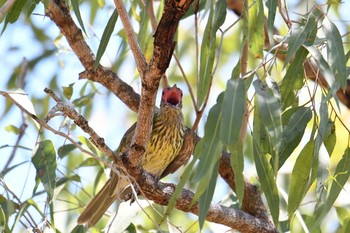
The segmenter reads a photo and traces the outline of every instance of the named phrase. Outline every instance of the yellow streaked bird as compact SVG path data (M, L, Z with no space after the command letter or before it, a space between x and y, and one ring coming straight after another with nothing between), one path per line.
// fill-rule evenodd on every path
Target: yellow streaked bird
M182 106L182 91L176 85L163 89L160 107L154 113L152 133L141 162L143 169L148 172L159 178L163 177L176 169L171 167L174 160L178 155L183 143L185 128L183 124L183 115L181 110ZM88 204L78 219L78 224L82 224L86 223L88 227L94 226L116 199L121 200L125 189L129 184L126 178L120 177L114 172L111 172L111 176L102 188ZM135 122L126 132L123 137L117 150L118 153L123 151L126 146L130 145L136 126Z

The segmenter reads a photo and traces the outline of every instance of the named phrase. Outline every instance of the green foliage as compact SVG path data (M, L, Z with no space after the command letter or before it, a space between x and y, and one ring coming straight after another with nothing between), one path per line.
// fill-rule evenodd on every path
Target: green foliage
M183 111L190 128L200 115L197 133L202 138L197 144L191 161L182 169L163 181L177 183L165 210L156 205L143 210L148 214L140 215L127 229L131 232L170 232L177 228L184 232L214 231L205 221L213 200L231 208L245 208L243 197L250 196L245 191L245 182L257 183L274 224L280 232L291 231L328 232L327 226L338 224L337 232L350 232L349 202L338 198L346 192L350 173L349 124L346 118L348 94L348 87L350 49L349 45L350 35L344 31L350 24L343 19L339 9L347 5L340 1L328 1L326 6L311 6L300 0L298 7L286 11L279 9L278 0L249 1L247 13L237 18L227 13L230 1L210 0L193 4L180 22L177 33L175 53L181 66L172 61L167 72L169 85L176 83L184 90ZM37 118L44 119L56 103L40 90L47 86L89 121L89 125L105 139L106 145L115 150L131 115L119 107L121 102L102 85L84 79L80 74L86 67L81 66L78 59L57 27L40 9L49 7L50 1L17 0L1 19L3 47L0 68L6 74L1 86L0 120L1 136L0 152L4 157L1 164L0 232L20 232L31 226L41 231L53 230L59 232L89 232L85 226L76 225L76 219L81 209L100 189L109 173L105 164L78 149L83 148L103 159L104 155L75 124L57 114L46 127L36 128L30 116L21 113L4 93L17 98L25 109L33 108ZM85 40L95 54L93 69L87 70L88 75L101 75L94 73L102 60L107 57L110 63L108 67L138 92L143 84L131 55L128 37L112 1L84 1L72 0L67 2L79 28L84 32ZM162 15L166 1L123 1L132 22L138 43L148 62L152 58L154 29L150 20L155 16L157 23ZM184 187L195 193L189 207L198 208L198 219L192 220L185 213L175 210L177 199L182 193ZM229 154L236 190L231 190L219 177L220 157ZM18 31L32 31L23 43L18 44ZM107 221L103 219L91 232L98 232L104 228ZM67 136L70 140L50 132L50 127ZM116 95L124 98L128 90L118 89ZM242 73L242 65L247 65L247 73ZM66 214L64 223L56 220ZM334 208L337 215L328 215ZM293 11L293 21L287 23ZM186 81L182 76L181 71L186 73ZM288 218L281 211L287 210ZM265 42L270 39L270 48ZM248 42L248 51L243 50ZM0 1L1 8L6 1ZM243 137L246 128L247 137Z
M254 129L253 138L253 148L255 165L260 181L262 189L267 199L268 204L270 209L273 220L276 226L278 226L279 210L279 197L278 193L277 186L274 174L273 169L270 162L271 158L271 155L263 151L264 144L265 142L262 137L266 129L262 120L259 110L255 110L254 115L254 122L253 131ZM255 99L255 105L259 101L257 96Z
M297 159L293 169L290 183L288 201L288 216L290 220L299 206L307 191L309 183L311 167L312 167L313 156L312 156L314 149L314 145L315 147L314 141L309 141L300 153Z
M214 64L216 48L217 48L216 37L216 33L225 20L226 14L226 1L218 1L215 5L215 10L214 7L214 1L207 1L210 6L209 11L209 16L204 33L202 42L201 47L200 60L199 79L197 91L197 105L201 106L209 90L210 84L212 79L212 75Z

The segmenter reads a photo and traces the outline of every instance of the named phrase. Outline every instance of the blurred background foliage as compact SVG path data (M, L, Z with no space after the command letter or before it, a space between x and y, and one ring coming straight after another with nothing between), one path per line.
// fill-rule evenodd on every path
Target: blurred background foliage
M204 1L198 14L198 29L196 34L194 13L181 20L177 33L175 53L191 86L186 85L180 68L172 58L167 74L170 85L177 83L184 91L183 109L186 125L191 127L196 119L196 112L189 93L189 87L193 90L196 103L203 102L211 81L208 102L198 128L198 135L204 137L202 145L214 141L216 148L199 148L196 153L226 150L233 151L238 148L245 167L239 167L250 182L259 186L271 216L280 231L304 232L348 232L350 227L349 214L348 181L350 166L349 136L350 114L349 109L332 96L332 92L307 79L297 60L307 57L314 57L321 73L333 78L328 85L332 87L343 86L349 75L349 15L350 3L346 1L249 1L249 16L247 25L220 0ZM81 152L60 136L46 130L39 129L38 125L6 98L0 98L0 133L1 137L0 230L20 232L19 231L51 228L61 232L86 230L76 226L76 220L82 208L100 188L110 173L102 163ZM33 109L39 118L44 119L54 103L43 91L46 86L77 109L112 149L117 148L122 135L136 120L136 115L100 84L78 79L84 69L55 24L45 14L46 1L31 0L27 1L17 0L9 11L1 17L0 58L1 81L0 90L8 92L23 90L26 95L20 95L18 102L27 109ZM67 1L75 21L83 30L87 42L95 54L105 45L105 52L98 58L103 66L109 67L140 94L140 80L121 22L118 18L111 29L111 36L104 41L103 35L115 8L112 1L84 1L73 0ZM144 199L140 203L144 209L124 203L117 219L126 219L112 224L124 224L130 232L148 232L152 230L191 232L199 231L198 216L173 210L167 221L158 226L166 207L156 205L152 209ZM197 192L198 197L209 188L215 190L212 202L238 208L240 198L219 178L214 186L203 171L216 174L215 165L218 157L208 153L207 165L201 160L196 163L185 187ZM153 29L143 1L126 1L125 5L133 24L138 40L147 60L151 59L153 46ZM38 165L33 158L38 140L43 148L53 148L55 161L50 168L54 169L56 178L54 188L46 187L36 172ZM243 145L239 144L239 129L220 137L211 130L223 124L220 133L234 128L225 124L233 118L223 109L241 109L247 99L249 114L247 134ZM65 133L100 156L105 157L89 144L85 134L66 117L57 117L48 122L52 127ZM269 17L280 35L277 39L294 45L283 51L263 50L263 23L264 15ZM240 72L236 73L245 39L249 41L248 73L243 82L238 81ZM293 30L288 29L277 7L276 18L272 19L269 14L277 2L286 2ZM227 227L206 222L204 226L204 232L225 232ZM154 1L154 10L158 21L162 14L164 2ZM213 63L207 75L202 75L202 66L210 57ZM163 180L176 183L185 168L181 168L178 172ZM99 232L112 218L105 217L92 231ZM211 16L217 29L209 32L214 40L206 41ZM290 65L275 58L284 53L292 59ZM329 28L325 28L325 20L318 20L321 12L327 15ZM243 86L244 90L236 102L230 101ZM204 57L205 46L209 46L208 52L213 54ZM226 142L227 136L233 137L231 141ZM335 47L329 48L332 39ZM0 0L2 8L6 1ZM339 63L338 57L345 58ZM123 226L113 226L118 230ZM220 10L220 4L226 7Z

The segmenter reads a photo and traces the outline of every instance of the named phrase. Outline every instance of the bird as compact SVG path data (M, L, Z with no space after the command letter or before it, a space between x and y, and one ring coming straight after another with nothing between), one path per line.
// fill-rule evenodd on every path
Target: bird
M180 162L183 162L183 158L176 159L182 147L184 140L184 136L186 128L184 125L184 120L182 112L182 98L183 94L181 89L175 86L164 88L162 94L160 108L155 109L153 120L153 124L152 131L149 142L141 159L141 165L144 170L159 179L170 173L172 173L180 167ZM77 220L78 224L85 224L89 227L94 226L99 221L110 206L116 201L122 201L125 195L125 191L130 184L128 180L124 177L119 177L117 173L111 171L110 177L105 184L92 200L87 205ZM125 133L116 152L121 153L126 147L130 145L136 126L136 121Z

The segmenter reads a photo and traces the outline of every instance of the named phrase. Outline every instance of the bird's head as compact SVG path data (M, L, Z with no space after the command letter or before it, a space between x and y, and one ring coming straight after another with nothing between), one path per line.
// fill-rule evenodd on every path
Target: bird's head
M175 108L182 108L182 98L183 94L181 89L176 86L176 83L173 87L169 87L164 89L162 93L161 107L166 105Z

